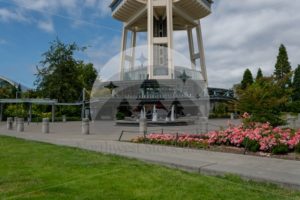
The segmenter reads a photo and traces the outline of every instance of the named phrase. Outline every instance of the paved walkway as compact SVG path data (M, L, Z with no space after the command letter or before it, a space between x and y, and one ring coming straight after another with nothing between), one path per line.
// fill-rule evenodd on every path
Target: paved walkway
M60 145L80 148L99 152L119 155L173 167L189 171L197 172L212 175L223 175L229 173L239 175L243 178L269 182L281 185L300 189L300 162L296 161L240 155L236 154L222 153L199 150L195 150L171 147L119 142L115 141L120 131L123 127L116 127L106 121L101 129L107 129L107 134L80 135L80 123L53 124L52 129L57 131L50 134L42 134L31 126L35 126L40 128L40 123L26 127L24 133L17 133L14 131L7 131L3 125L0 129L1 135L13 136L14 137ZM137 128L131 127L132 130L137 130ZM108 136L109 133L114 136ZM69 131L63 131L69 129ZM59 132L59 130L64 132Z

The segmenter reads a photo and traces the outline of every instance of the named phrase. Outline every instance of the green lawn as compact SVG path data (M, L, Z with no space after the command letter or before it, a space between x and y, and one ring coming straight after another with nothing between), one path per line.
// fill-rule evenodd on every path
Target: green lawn
M249 199L254 200L258 199L265 200L269 199L273 200L280 199L300 199L300 192L280 189L275 186L242 181L238 177L229 176L225 178L204 176L144 163L136 160L132 160L115 156L110 156L92 152L72 148L60 147L52 145L27 141L5 137L0 137L0 199L106 199L181 199L202 199L200 200L239 199L244 200Z

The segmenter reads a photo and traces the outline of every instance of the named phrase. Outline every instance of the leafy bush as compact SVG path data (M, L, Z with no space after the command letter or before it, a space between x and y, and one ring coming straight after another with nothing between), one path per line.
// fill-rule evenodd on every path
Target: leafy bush
M66 115L68 117L82 116L81 115L81 107L79 106L61 106L58 111L57 114L59 116Z
M249 151L254 152L258 152L260 148L259 142L255 141L257 140L252 140L247 137L246 137L243 142L242 144L245 148L246 149Z
M291 102L286 105L286 108L287 112L298 113L300 113L300 101L294 101L296 102Z
M117 120L124 120L125 118L125 114L121 112L118 112L116 115Z
M287 145L283 144L279 144L275 146L272 148L272 154L285 154L289 152L289 149Z
M244 147L248 150L254 152L258 151L276 154L282 154L292 152L296 149L296 151L300 152L300 130L285 129L277 127L275 128L268 123L263 124L259 123L249 123L246 127L245 124L237 125L239 126L230 125L227 129L218 131L212 131L206 134L197 135L191 134L186 133L177 135L165 133L164 134L158 133L146 134L146 140L153 144L160 144L175 145L184 147L209 148L209 146L223 145L228 146L240 147ZM246 119L248 118L248 114L246 113L242 116ZM139 139L133 139L133 141L139 141Z
M66 119L68 121L74 121L72 122L77 121L81 121L81 119L82 121L81 116L75 117L71 117L67 116ZM55 117L55 121L60 122L64 121L63 120L63 117Z
M5 110L5 115L8 117L16 117L25 118L29 115L28 114L24 108L24 106L22 105L8 105L6 109Z
M242 112L247 112L251 114L250 120L253 122L259 122L264 123L269 122L273 126L278 126L283 124L284 122L280 117L280 113L285 104L289 102L291 90L282 87L282 83L285 79L279 81L271 77L264 77L259 81L249 86L245 90L237 88L238 102L238 109Z
M268 122L272 125L276 127L277 126L286 125L286 121L280 118L278 114L273 113L269 112L264 112L266 113L259 113L261 114L253 113L253 114L250 118L251 121L254 122L259 122L263 123Z
M300 153L300 142L299 144L295 146L295 151L296 153Z

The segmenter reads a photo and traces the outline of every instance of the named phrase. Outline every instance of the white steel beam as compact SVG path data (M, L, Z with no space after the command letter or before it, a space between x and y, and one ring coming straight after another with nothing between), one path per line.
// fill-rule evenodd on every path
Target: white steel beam
M134 31L132 32L131 33L131 37L132 35L131 40L131 58L132 56L131 66L130 66L132 71L133 69L134 71L135 59L135 51L137 39L137 33L138 32Z
M134 23L142 16L147 12L147 8L146 6L138 12L129 19L125 24L126 28L128 28Z
M169 72L168 74L171 79L175 78L174 62L173 53L173 30L173 0L167 0L167 28L168 46L168 68Z
M173 6L173 9L175 13L176 13L188 22L195 26L197 26L197 22L190 16L179 8L175 6Z
M121 54L120 73L119 71L120 75L120 80L124 80L125 64L126 56L127 42L128 30L125 26L125 25L124 23L122 34L121 52Z
M207 85L208 85L208 79L207 75L206 64L204 48L203 40L202 35L201 24L199 19L198 24L198 26L196 28L198 44L200 60L201 71L204 79Z
M196 61L194 56L195 50L193 36L192 28L189 28L187 31L188 36L189 50L190 54L190 58L192 66L192 70L193 68L195 71L196 67Z
M153 26L154 22L153 17L154 17L153 12L154 8L153 7L153 0L148 0L147 5L148 9L147 13L148 19L147 18L148 22L147 23L148 27L147 31L148 37L148 72L148 77L149 79L153 79L153 44Z

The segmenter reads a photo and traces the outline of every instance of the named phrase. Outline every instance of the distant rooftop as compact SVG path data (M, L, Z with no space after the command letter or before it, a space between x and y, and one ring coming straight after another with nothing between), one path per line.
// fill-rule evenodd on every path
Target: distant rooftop
M20 83L17 83L17 82L10 79L6 77L0 75L0 81L3 81L7 83L16 88L20 85L22 90L22 91L26 91L30 89L29 88Z

